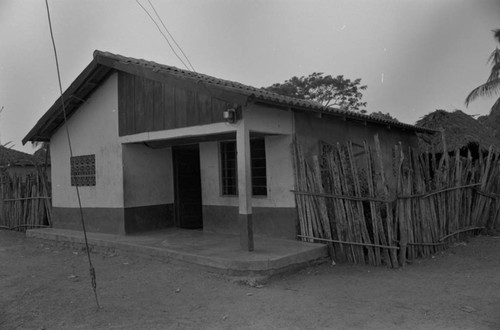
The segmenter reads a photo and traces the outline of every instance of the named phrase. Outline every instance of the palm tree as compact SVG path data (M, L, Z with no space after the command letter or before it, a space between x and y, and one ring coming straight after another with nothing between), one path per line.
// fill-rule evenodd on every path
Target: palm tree
M500 50L497 46L496 48L489 57L488 62L492 65L491 72L489 77L485 83L479 86L470 92L465 101L466 106L475 99L479 97L487 96L491 96L496 94L500 94ZM494 33L494 37L500 44L500 28L492 31ZM493 109L500 105L500 97L493 106Z

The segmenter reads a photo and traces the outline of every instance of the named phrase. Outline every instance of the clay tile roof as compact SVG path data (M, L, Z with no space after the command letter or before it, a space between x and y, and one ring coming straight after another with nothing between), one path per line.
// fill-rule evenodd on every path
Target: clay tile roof
M164 72L182 79L189 79L203 82L209 85L214 86L242 94L254 100L272 103L278 105L312 111L375 123L413 130L418 132L435 133L434 130L407 124L392 120L374 117L361 113L324 106L316 102L289 97L274 93L262 88L257 88L234 81L226 80L203 74L167 65L161 64L143 59L136 59L103 51L95 50L94 57L101 56L123 62L143 66L141 67L150 68L156 72Z
M133 58L97 50L93 54L93 60L64 93L66 101L76 96L76 99L84 100L97 87L92 87L101 82L114 70L120 70L120 65L134 66L154 72L171 76L180 79L185 79L204 84L215 89L221 89L244 97L248 100L289 108L293 110L317 112L334 116L408 130L425 133L435 133L433 130L382 118L378 118L363 114L324 106L316 102L294 98L273 93L262 88L258 88L232 81L223 79L146 60ZM29 141L48 141L52 132L62 124L60 117L60 101L58 99L23 140L23 144ZM69 117L78 108L79 104L67 105L67 112ZM59 119L55 118L59 115Z

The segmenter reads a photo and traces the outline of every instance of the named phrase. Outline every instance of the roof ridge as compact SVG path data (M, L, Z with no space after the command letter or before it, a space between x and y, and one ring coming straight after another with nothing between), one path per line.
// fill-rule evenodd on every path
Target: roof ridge
M434 130L403 123L397 121L379 118L373 116L326 106L314 101L295 98L278 94L267 90L263 87L258 88L235 81L219 78L202 73L187 70L176 67L147 60L134 58L95 49L93 53L93 59L64 92L65 97L79 92L80 87L90 79L94 79L92 83L92 88L87 88L80 99L85 99L112 71L127 71L122 64L128 64L165 75L169 75L177 79L183 79L203 83L205 87L211 86L223 92L233 93L241 102L250 101L287 108L300 111L314 112L364 122L369 122L374 124L402 129L408 129L416 132L431 133L436 132ZM23 144L29 141L49 141L43 130L54 130L62 123L55 118L60 110L60 97L38 121L23 140ZM69 113L78 109L79 104L74 104ZM132 74L141 74L132 70ZM42 127L50 124L49 128Z
M167 68L167 70L172 70L177 71L185 75L192 75L205 78L209 82L215 81L215 84L220 84L216 82L218 82L231 84L233 86L227 86L237 89L245 88L248 89L262 92L270 95L274 95L279 98L284 98L288 99L302 102L310 104L316 106L320 105L321 107L331 109L342 111L341 109L337 108L323 106L316 102L311 100L301 99L296 98L279 94L275 92L268 91L263 87L256 87L233 80L221 78L198 72L180 68L170 65L164 64L149 60L137 58L130 57L126 57L122 55L109 52L105 51L95 50L94 53L94 57L99 56L103 56L114 59L119 59L125 62L137 61L143 63L137 63L139 64L150 63L161 68Z
M352 119L364 120L380 124L421 131L434 132L434 130L400 122L398 121L374 117L368 114L364 114L348 110L326 106L312 100L300 99L275 93L267 90L263 87L256 87L238 82L233 80L224 79L209 75L188 70L165 64L163 64L148 60L129 57L104 51L94 50L94 57L101 56L129 63L132 62L146 67L150 66L155 67L155 71L169 73L177 77L191 79L195 76L201 81L209 84L213 86L222 86L227 89L246 92L246 97L252 97L258 100L264 101L269 101L281 104L285 106L302 108L327 114L354 118Z

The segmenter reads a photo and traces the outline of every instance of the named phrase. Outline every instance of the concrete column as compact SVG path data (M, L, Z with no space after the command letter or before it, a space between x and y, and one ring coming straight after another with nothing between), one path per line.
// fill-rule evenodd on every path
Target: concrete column
M237 150L238 182L239 206L239 219L240 241L240 246L242 250L250 251L254 251L252 212L252 193L251 170L250 145L249 130L242 118L237 128L236 140Z

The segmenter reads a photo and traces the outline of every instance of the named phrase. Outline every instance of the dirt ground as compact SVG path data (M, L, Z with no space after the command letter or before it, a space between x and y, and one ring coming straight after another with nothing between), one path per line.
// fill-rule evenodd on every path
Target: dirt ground
M97 276L98 297L101 307L98 311L91 286L86 255L79 247L73 247L54 242L26 239L22 233L0 231L0 329L179 329L192 328L217 329L500 329L500 236L481 236L453 247L431 258L417 261L401 270L348 265L323 264L294 273L274 277L262 285L245 285L195 266L169 262L117 251L102 250L91 253Z

